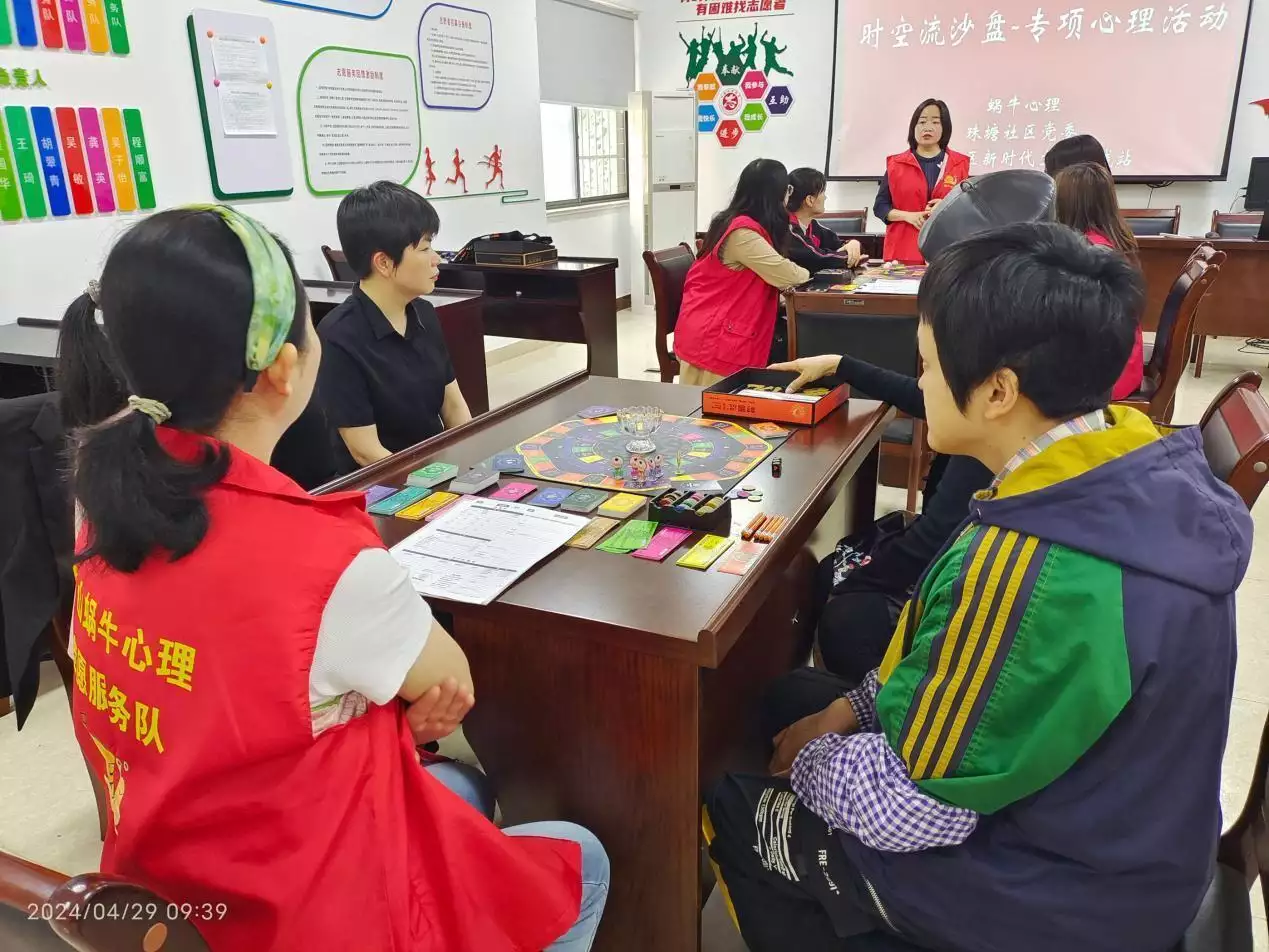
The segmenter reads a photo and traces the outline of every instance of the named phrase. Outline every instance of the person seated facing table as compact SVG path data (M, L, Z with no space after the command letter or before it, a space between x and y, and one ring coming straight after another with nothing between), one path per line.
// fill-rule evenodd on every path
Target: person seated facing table
M674 352L680 363L679 383L692 386L710 386L725 377L749 367L764 367L769 363L781 292L808 281L811 273L783 255L791 240L786 202L791 190L785 165L770 159L756 159L744 167L729 206L713 218L697 260L688 271L674 337Z
M1220 784L1236 657L1235 594L1251 553L1252 521L1241 499L1211 473L1197 427L1162 435L1142 413L1107 402L1129 350L1144 291L1141 273L1122 257L1099 251L1062 225L1017 224L973 236L938 255L923 278L918 298L922 388L932 447L940 453L977 457L996 477L975 499L963 527L925 573L898 624L882 665L856 687L823 672L803 668L774 685L765 712L775 739L771 777L727 775L707 796L704 827L719 876L751 952L870 948L851 939L869 933L896 933L918 947L959 952L1156 952L1174 947L1198 910L1209 882L1221 829Z
M439 229L439 218L433 206L418 193L394 183L383 181L350 192L341 202L336 217L343 252L361 282L353 294L322 321L318 332L326 349L319 386L327 414L357 467L369 465L473 418L458 385L435 309L429 302L419 299L435 290L441 258L430 245Z
M919 578L966 518L972 495L990 485L993 473L971 456L935 454L925 483L921 515L907 524L902 513L891 513L861 533L840 540L834 552L821 561L814 594L816 641L823 667L855 685L881 662L902 608ZM772 365L771 369L796 372L800 376L787 388L794 393L815 380L833 374L851 386L852 394L885 402L911 417L926 419L925 404L916 379L846 355L823 355Z
M81 512L71 646L77 676L72 713L78 742L107 793L110 810L100 869L143 884L173 902L218 911L195 924L213 949L289 950L396 949L475 952L590 948L606 898L609 861L593 835L571 824L538 824L501 831L421 765L414 744L452 733L475 701L468 661L379 540L360 492L313 498L267 463L277 442L310 399L323 351L288 251L259 224L224 205L163 211L129 228L110 253L99 283L70 306L63 321L63 369L82 396L118 380L130 386L121 410L73 434L72 493ZM110 346L94 318L99 305Z
M1089 162L1101 165L1107 172L1111 171L1105 148L1094 136L1087 134L1080 134L1063 139L1054 144L1047 152L1044 159L1046 173L1052 177L1068 166L1080 163Z
M970 164L968 156L948 148L953 130L949 108L941 99L927 99L918 106L911 118L908 135L908 150L888 157L886 171L879 188L874 206L874 214L887 225L883 255L887 262L894 261L906 264L923 264L925 260L918 246L918 236L929 214L958 183L969 178Z
M789 185L792 190L786 204L789 214L789 225L792 236L789 255L792 260L813 275L822 270L840 268L844 265L854 267L861 259L861 244L856 240L844 241L836 233L816 221L816 217L825 213L827 179L821 171L810 168L798 168L789 174Z
M1111 172L1104 165L1093 162L1083 162L1064 167L1055 177L1056 189L1055 214L1057 221L1084 235L1091 244L1112 249L1121 253L1135 263L1138 249L1137 241L1121 214ZM1111 401L1124 400L1138 390L1143 380L1143 338L1139 319L1136 324L1133 350L1112 390Z

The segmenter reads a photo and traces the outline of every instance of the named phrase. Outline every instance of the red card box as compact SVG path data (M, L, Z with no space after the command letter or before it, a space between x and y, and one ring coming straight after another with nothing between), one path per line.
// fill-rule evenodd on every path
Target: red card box
M785 387L796 379L796 373L756 368L750 368L727 377L702 392L702 407L705 415L741 417L768 421L814 426L849 399L849 386L835 376L829 376L815 382L812 386L827 386L831 391L814 403L807 403L751 396L739 396L733 392L756 384Z

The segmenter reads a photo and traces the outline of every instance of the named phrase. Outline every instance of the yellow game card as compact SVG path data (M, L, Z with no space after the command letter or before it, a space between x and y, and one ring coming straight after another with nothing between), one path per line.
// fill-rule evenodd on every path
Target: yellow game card
M619 520L603 517L593 517L588 524L566 543L567 546L580 549L589 549L596 545L611 529L619 524Z
M705 535L683 556L675 562L679 566L704 570L709 568L733 543L732 538L714 535Z
M396 517L417 521L423 520L431 513L449 504L458 498L457 494L446 492L434 492L433 494L406 508L396 514Z
M606 501L597 511L602 515L622 519L631 515L647 503L647 499L643 496L627 493L618 493Z

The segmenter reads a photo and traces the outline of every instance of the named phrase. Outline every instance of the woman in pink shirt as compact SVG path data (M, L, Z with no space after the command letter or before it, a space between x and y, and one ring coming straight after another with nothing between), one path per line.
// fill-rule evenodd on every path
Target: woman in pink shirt
M1104 166L1091 162L1085 162L1065 167L1056 176L1056 217L1059 222L1083 234L1090 243L1115 250L1135 261L1138 248L1136 240L1121 213L1111 173ZM1142 332L1138 324L1133 351L1111 394L1112 401L1124 400L1140 388L1143 376L1143 355Z

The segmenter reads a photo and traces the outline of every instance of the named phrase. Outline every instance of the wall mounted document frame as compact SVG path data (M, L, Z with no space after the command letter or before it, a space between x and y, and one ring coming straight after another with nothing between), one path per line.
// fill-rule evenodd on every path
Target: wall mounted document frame
M213 194L221 200L287 197L294 193L294 181L285 105L285 91L282 86L274 27L269 18L196 8L186 21ZM262 43L268 76L264 90L272 99L273 117L271 134L249 135L227 133L212 41L219 35L258 37Z

